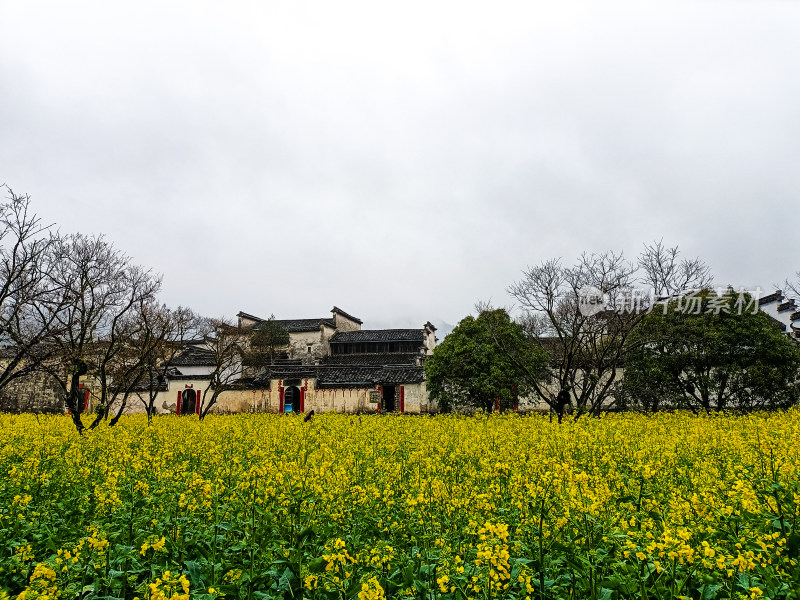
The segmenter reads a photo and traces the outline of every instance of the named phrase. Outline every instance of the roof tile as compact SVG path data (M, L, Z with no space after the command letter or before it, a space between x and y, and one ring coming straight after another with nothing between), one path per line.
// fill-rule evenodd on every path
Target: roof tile
M423 329L386 329L384 330L365 330L341 331L334 334L330 339L330 343L374 342L403 341L417 341L421 344L424 343L425 336Z

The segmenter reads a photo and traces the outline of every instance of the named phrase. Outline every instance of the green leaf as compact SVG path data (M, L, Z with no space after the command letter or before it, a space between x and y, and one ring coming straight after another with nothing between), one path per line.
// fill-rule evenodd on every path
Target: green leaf
M203 569L203 565L196 561L192 561L186 560L184 564L189 574L193 587L204 587L205 585L202 573Z
M602 587L600 593L599 600L610 600L614 597L615 593L615 591L607 588Z
M307 563L307 567L310 573L316 573L323 572L327 565L327 561L321 557L319 557L314 559Z

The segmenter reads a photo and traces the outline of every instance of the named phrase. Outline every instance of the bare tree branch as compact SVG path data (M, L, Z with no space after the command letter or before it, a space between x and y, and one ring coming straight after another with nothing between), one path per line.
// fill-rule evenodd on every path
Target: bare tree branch
M244 366L244 357L251 331L240 328L224 317L217 319L211 319L207 321L210 334L204 345L210 353L213 363L209 383L204 392L199 412L201 419L205 418L210 409L215 405L220 395L231 388L242 377Z
M596 413L617 400L614 395L628 337L641 316L627 309L637 269L621 253L607 252L599 254L582 254L573 266L563 266L560 260L552 259L524 271L522 279L509 288L509 292L523 310L521 324L531 339L549 352L551 357L546 379L528 381L542 401L554 408L563 407L565 392L574 398L577 417L586 412ZM602 297L604 305L598 312L586 311L582 306L583 296L590 292Z
M663 297L671 297L692 289L702 289L711 287L713 283L710 267L699 258L689 259L679 258L680 254L678 247L666 247L662 240L645 245L643 250L638 259L638 264L641 270L640 278L643 284L648 285L653 289L656 296Z
M51 360L43 364L43 368L53 376L63 390L66 405L78 430L82 432L83 426L80 417L79 381L82 375L91 374L101 382L98 398L100 412L92 427L105 417L108 404L109 373L115 359L124 347L123 329L128 325L127 319L139 303L152 299L160 288L161 280L150 272L132 264L127 256L107 242L102 236L91 237L79 234L58 238L52 249L50 278L54 283L55 294L65 300L59 311L55 313L54 325L48 336L48 342L57 349L57 360Z
M52 349L44 341L64 303L63 296L49 277L53 264L49 259L51 250L57 238L51 231L52 226L42 224L41 220L31 209L30 197L26 195L17 195L7 186L1 185L8 193L7 203L0 205L0 343L5 359L0 367L0 390L14 380L28 375L36 371L41 363L49 358Z

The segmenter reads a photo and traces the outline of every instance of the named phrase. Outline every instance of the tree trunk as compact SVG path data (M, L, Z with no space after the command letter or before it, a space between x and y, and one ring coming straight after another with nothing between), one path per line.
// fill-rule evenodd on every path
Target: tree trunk
M109 426L114 426L119 420L123 413L126 406L127 400L127 395L123 396L120 408L116 415L113 417L109 423ZM108 409L105 410L108 411Z
M102 407L96 415L92 423L90 424L89 429L92 430L96 428L105 417L106 419L108 412L108 407Z
M74 424L79 434L82 434L85 428L81 420L79 410L78 412L79 403L78 399L79 381L80 375L76 374L72 374L70 377L70 383L69 392L65 400L65 402L70 413Z
M212 394L209 401L205 403L205 406L201 406L199 413L199 420L203 420L207 414L210 408L214 406L218 398L224 390L224 388L219 389L215 389ZM203 394L203 398L207 398L209 389L208 387Z

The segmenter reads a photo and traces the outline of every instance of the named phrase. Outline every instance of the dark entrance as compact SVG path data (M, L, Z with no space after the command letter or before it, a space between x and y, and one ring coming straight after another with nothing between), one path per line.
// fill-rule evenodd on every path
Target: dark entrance
M383 386L383 412L393 412L396 410L395 393L395 386L388 385L390 386Z
M182 394L182 400L180 414L185 415L194 414L196 409L196 394L195 390L191 389L185 389Z
M290 386L285 389L284 394L284 411L286 413L299 411L300 407L300 390L295 386Z

